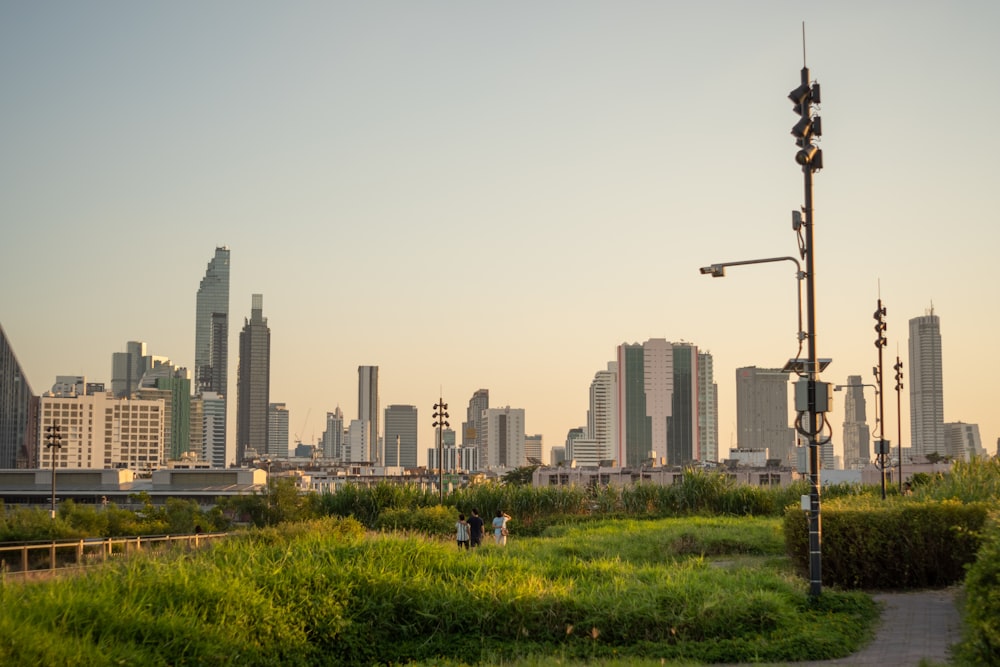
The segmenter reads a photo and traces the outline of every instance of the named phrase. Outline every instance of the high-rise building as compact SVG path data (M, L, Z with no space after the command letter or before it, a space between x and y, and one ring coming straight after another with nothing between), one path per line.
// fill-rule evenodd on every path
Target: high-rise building
M329 459L340 460L343 455L343 446L345 429L343 413L338 404L334 412L326 412L326 428L322 437L323 457Z
M525 452L525 409L516 409L508 407L501 408L490 408L485 411L484 427L485 439L485 447L487 452L486 467L495 470L520 467L527 464Z
M222 421L218 423L218 416L214 414L219 405L213 405L213 429L221 429L223 444L228 439L226 402L228 398L228 334L230 278L230 251L228 247L216 247L213 259L208 263L205 275L200 282L196 300L196 319L194 369L194 391L199 394L211 392L213 402L222 401ZM214 441L215 435L209 436L214 439L212 443L206 442L206 446L216 455ZM227 457L224 448L221 457L223 468Z
M4 330L0 325L0 468L35 467L37 450L35 446L37 417L37 400L19 364Z
M909 375L911 437L914 454L920 456L936 453L942 456L948 455L944 432L942 346L939 319L932 306L925 315L909 320Z
M467 408L467 419L462 425L462 447L475 447L478 452L478 461L487 462L484 439L485 428L483 422L485 412L489 407L489 389L479 389L472 395Z
M700 460L715 462L719 461L718 452L718 387L714 380L714 363L713 356L708 352L700 352L698 356L698 421Z
M871 460L871 436L866 415L866 402L863 391L864 387L862 377L858 375L848 376L845 388L843 435L844 469L864 469Z
M358 420L367 423L364 433L365 441L363 445L362 460L378 465L382 464L381 450L379 446L380 426L379 403L378 366L359 366L358 371L359 378L358 403Z
M651 339L641 344L623 344L618 347L617 359L618 379L617 421L618 435L617 461L620 466L638 467L650 459L665 458L668 465L683 465L700 458L700 441L698 427L698 355L696 346L685 343L671 343L663 339Z
M204 391L200 395L202 421L203 447L202 458L214 468L225 468L228 462L227 457L226 428L226 401L223 396L214 392Z
M593 440L597 443L593 448L598 452L594 456L600 460L614 459L618 453L618 431L617 427L618 409L618 375L616 362L608 362L607 369L596 373L589 390L589 405L586 432L577 436ZM567 452L571 454L575 451L567 440Z
M739 450L767 450L769 459L778 459L788 464L794 463L795 431L789 424L788 385L788 374L773 368L759 368L751 366L736 369L737 429L737 445Z
M417 467L418 437L418 411L415 405L388 405L385 410L384 433L384 465L397 467L412 468Z
M961 422L944 423L945 438L948 450L947 454L954 460L968 461L976 457L986 457L986 451L982 444L978 424L970 424Z
M342 460L343 463L371 463L365 459L368 453L366 448L369 438L367 432L372 424L366 420L355 419L350 422L347 429L344 444Z
M112 367L111 384L113 395L117 398L129 398L138 389L140 381L145 371L146 343L138 341L129 341L126 345L126 351L112 353Z
M262 294L252 294L251 318L245 320L245 324L240 334L240 352L237 383L237 462L242 465L249 458L268 454L268 432L270 357L270 330L262 312Z
M268 444L266 452L269 457L276 458L287 458L289 453L289 413L285 403L270 403L268 407Z
M543 463L542 458L542 452L544 447L542 434L534 434L536 435L525 436L525 458L529 465L540 465Z

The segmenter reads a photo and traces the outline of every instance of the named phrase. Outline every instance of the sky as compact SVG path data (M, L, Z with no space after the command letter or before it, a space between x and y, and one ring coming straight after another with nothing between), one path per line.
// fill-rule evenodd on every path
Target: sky
M811 78L821 83L824 167L814 178L817 352L834 360L821 379L836 384L858 374L869 384L877 360L873 314L880 296L887 310L885 437L898 443L893 365L897 352L908 367L907 322L933 308L941 323L946 421L977 423L989 454L1000 436L1000 412L987 379L1000 377L996 256L1000 238L995 202L1000 136L989 124L1000 104L1000 4L993 2L596 2L585 0L493 3L445 2L0 2L0 321L36 394L48 390L58 374L110 383L111 356L136 339L177 365L193 368L196 291L217 245L231 248L230 439L234 436L238 333L258 292L272 332L270 401L288 404L292 437L315 443L325 429L325 413L339 406L348 419L357 417L357 366L379 365L382 404L416 404L421 424L418 463L435 443L431 406L443 397L457 431L474 390L489 388L491 407L525 408L527 433L544 435L545 454L585 421L590 383L622 343L661 338L692 343L713 354L719 393L719 449L736 446L735 368L782 366L798 349L795 269L787 262L730 268L723 280L699 274L705 264L797 254L790 212L803 204L803 179L790 130L796 119L786 95L799 84L804 47ZM901 441L909 445L908 371L905 367ZM840 450L843 393L829 418Z

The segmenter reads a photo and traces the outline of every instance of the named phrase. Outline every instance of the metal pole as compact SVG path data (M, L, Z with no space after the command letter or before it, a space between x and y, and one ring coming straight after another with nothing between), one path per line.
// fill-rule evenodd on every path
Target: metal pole
M886 468L888 464L888 444L885 439L884 409L883 374L883 352L884 346L879 346L878 354L879 358L878 378L879 390L879 443L881 467L881 495L884 501L886 497ZM879 300L879 306L881 309L881 300Z
M819 422L820 418L816 398L816 385L819 379L819 362L817 350L816 314L814 226L812 168L808 162L802 166L804 177L804 211L807 296L807 327L809 370L808 391L809 422L808 429L810 492L809 531L809 556L810 596L819 596L822 590L821 559L822 536L821 532L820 465L820 451L819 434L821 430ZM801 71L801 81L803 85L809 86L809 70L804 66Z
M898 474L898 483L901 495L903 491L902 451L901 420L901 392L903 387L902 380L902 364L898 354L897 354L895 367L896 373L897 413L898 462L897 460Z

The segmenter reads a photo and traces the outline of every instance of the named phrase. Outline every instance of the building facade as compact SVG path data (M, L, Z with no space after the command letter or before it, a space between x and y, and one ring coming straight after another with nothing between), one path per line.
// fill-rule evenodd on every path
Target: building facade
M857 375L848 376L844 391L843 454L843 464L845 469L863 469L868 466L871 461L871 435L866 416L866 401L864 395L864 385L861 376Z
M794 463L795 431L789 425L788 374L773 368L759 368L753 366L736 369L737 429L737 448L741 450L767 450L769 459L777 459L788 465Z
M195 363L194 370L195 392L200 393L211 392L214 396L211 400L225 402L228 396L228 341L230 274L230 251L228 247L217 247L213 258L208 264L205 275L200 283L196 300ZM224 443L227 431L224 408L222 424L212 424L216 428L221 428ZM223 451L221 458L224 463L226 456Z
M37 438L37 400L1 325L0 327L0 468L34 467L37 463L35 442Z
M486 410L484 424L487 456L486 467L492 470L500 470L519 467L527 464L525 449L525 409L508 408L490 408Z
M480 388L474 393L468 403L466 420L462 425L462 447L476 447L479 453L479 461L486 461L485 440L485 427L483 421L485 412L489 407L489 390Z
M40 429L36 445L39 468L63 468L86 469L125 468L138 472L149 472L166 465L164 400L118 399L107 393L88 395L54 395L50 392L39 399ZM59 447L47 447L46 429L51 426L59 426Z
M328 459L337 460L341 460L343 455L343 447L345 430L343 412L338 405L333 412L326 412L326 428L323 434L322 439L323 457Z
M929 454L936 453L943 456L947 454L947 445L944 432L942 348L939 317L934 314L933 305L925 315L909 320L909 378L911 437L913 453L924 458Z
M240 465L249 457L254 458L268 453L268 417L269 413L270 331L266 319L262 314L262 294L252 294L251 317L245 323L240 335L240 351L237 382L237 461Z
M607 369L596 373L589 390L589 408L587 414L587 425L584 433L579 436L595 441L598 452L594 454L599 460L614 459L618 454L618 374L616 362L608 362ZM567 453L576 452L567 441ZM569 459L575 458L571 454Z
M617 460L619 465L640 466L651 460L663 458L669 465L684 465L701 458L699 428L698 354L696 346L685 343L671 343L663 339L651 339L641 344L623 344L618 347L617 362L618 377L617 424L618 431Z
M411 468L417 467L418 440L418 411L415 405L390 405L385 408L384 419L384 441L385 445L384 466Z
M714 360L710 352L699 352L698 357L698 421L700 461L718 462L718 387L714 380Z
M382 459L379 444L380 427L379 366L359 366L358 371L359 378L358 389L358 419L367 424L364 430L364 438L362 458L353 460L370 462L376 465L381 465Z
M944 423L944 430L948 456L955 460L969 461L973 458L987 456L986 451L982 443L978 424L972 424L961 422Z
M268 443L266 454L272 458L287 458L289 454L289 413L285 403L270 403L268 407Z
M227 403L223 396L214 392L201 392L199 400L202 419L202 458L214 468L224 468L232 461L228 457L226 437Z

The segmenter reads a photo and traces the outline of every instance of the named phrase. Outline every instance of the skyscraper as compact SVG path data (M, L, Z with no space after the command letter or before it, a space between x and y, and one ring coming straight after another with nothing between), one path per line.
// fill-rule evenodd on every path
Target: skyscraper
M599 461L613 459L618 455L617 404L618 396L617 385L618 381L617 366L616 362L608 362L607 369L596 373L589 390L589 405L586 432L577 436L597 442L593 448ZM580 458L575 455L576 450L567 443L567 451L573 454L571 458Z
M270 330L262 313L262 295L253 293L251 316L245 323L240 335L240 351L237 386L237 464L243 464L250 450L250 456L268 454L269 375L270 367Z
M385 410L384 435L385 452L384 461L384 466L399 466L407 468L415 468L417 464L418 440L418 411L416 406L410 405L389 405Z
M698 399L697 347L686 343L671 343L663 339L651 339L641 344L623 344L618 347L617 361L618 377L617 392L618 464L624 466L639 466L649 459L663 457L669 465L683 465L699 458Z
M268 414L268 440L267 453L269 457L287 458L289 454L289 413L285 403L270 403Z
M520 467L527 463L525 451L525 409L515 409L508 407L486 409L483 422L485 429L485 446L488 454L487 468L495 470Z
M341 409L338 405L333 412L326 412L326 429L323 434L322 438L323 448L323 457L330 459L335 459L340 460L343 455L343 447L345 427L344 426L344 417Z
M939 319L932 306L924 316L914 318L909 321L909 373L911 437L914 454L920 456L936 453L945 456L948 451L944 430L942 349Z
M700 460L715 462L719 460L718 453L718 387L714 380L714 361L710 352L699 352L698 357L698 420Z
M866 403L863 392L864 388L862 377L857 375L851 375L847 379L845 390L843 433L844 469L862 469L867 466L871 459L871 438L866 416Z
M379 407L378 366L358 366L359 382L358 419L366 425L363 435L364 440L361 460L377 464L382 464L382 459L379 444L380 426Z
M478 389L470 399L467 409L467 419L462 425L462 447L476 447L478 454L478 459L481 464L487 461L485 446L485 427L483 423L484 411L489 408L489 389Z
M751 366L736 369L737 401L737 444L740 449L767 449L769 459L779 459L787 463L793 463L795 436L793 427L789 427L788 374L779 369L759 368Z
M226 418L226 401L228 397L227 375L228 363L228 332L230 265L230 251L228 247L216 247L214 258L208 264L206 272L197 292L196 313L194 391L198 393L209 392L214 393L213 402L222 401L222 421L218 424L217 415L213 416L213 429L221 428L221 437L224 443L227 437ZM216 456L217 441L205 441L205 448ZM216 438L220 433L215 432L210 436L206 430L206 437ZM227 456L224 450L220 456L224 462ZM213 415L219 406L213 404Z
M0 468L19 468L18 461L25 467L34 466L37 462L34 444L37 412L37 401L12 349L2 326L0 326Z
M138 389L140 380L145 370L146 343L138 341L129 341L126 346L126 351L112 353L112 364L111 387L113 394L116 398L128 398Z

